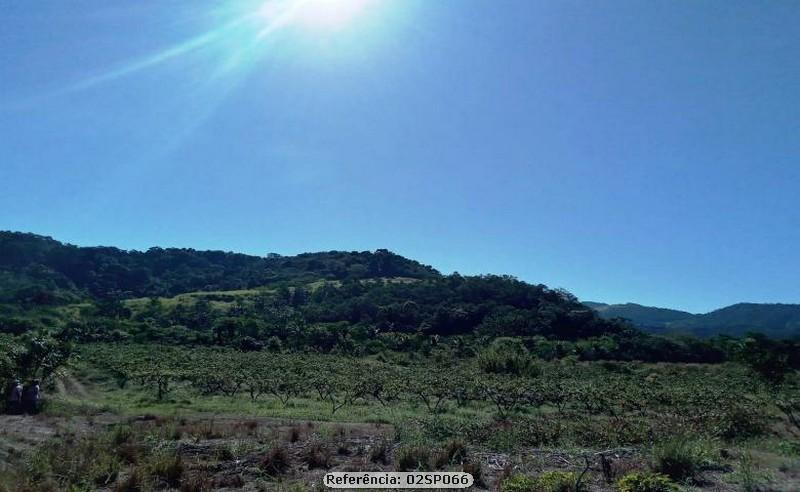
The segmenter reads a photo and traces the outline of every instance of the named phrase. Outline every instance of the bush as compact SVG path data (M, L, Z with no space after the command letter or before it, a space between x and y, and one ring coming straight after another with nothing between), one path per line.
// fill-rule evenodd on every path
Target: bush
M165 482L171 487L179 487L185 469L180 455L164 455L162 456L157 456L153 461L148 464L148 470L152 476L157 477Z
M266 454L261 461L260 466L263 471L270 475L275 476L285 473L291 466L291 458L287 450L281 446L273 446Z
M534 491L539 492L574 492L578 477L576 473L572 472L556 471L545 471L535 480Z
M502 492L534 492L535 483L534 479L528 476L516 474L502 481L500 489L501 488Z
M674 438L655 445L652 454L652 466L655 471L664 474L677 481L682 481L695 475L700 471L707 462L708 454L701 443L680 438Z
M134 434L132 429L130 425L118 425L113 428L110 439L114 446L119 446L128 443L132 440Z
M541 370L535 358L531 356L520 340L512 338L502 337L494 340L488 349L479 354L478 359L478 366L487 373L506 374L535 377L541 374Z
M115 482L121 469L121 464L119 460L116 456L109 454L100 454L94 461L89 470L89 475L93 483L99 486L107 486Z
M331 457L331 453L325 446L325 445L319 442L313 442L307 449L304 456L305 461L310 469L321 468L327 468L329 465Z
M514 475L504 480L501 485L502 492L574 492L578 476L575 472L553 471L545 471L535 479L521 474ZM584 490L582 486L580 490Z
M427 466L430 457L430 453L428 449L420 446L402 448L399 452L397 462L398 471L405 471L424 470Z
M728 440L742 439L762 435L768 429L768 423L761 407L755 404L747 402L741 403L731 402L727 402L721 405L721 410L712 416L711 420L708 424L712 429L715 435Z
M304 430L300 427L295 425L290 428L287 437L288 442L293 443L298 442L301 438Z
M113 490L115 492L139 492L142 488L144 484L143 474L139 468L135 468L129 475L122 480L117 482Z
M447 442L441 450L434 453L431 462L432 468L439 469L451 464L458 464L464 461L467 455L466 445L460 439L455 439Z
M677 492L681 489L668 477L661 474L649 472L633 472L626 475L617 482L617 488L618 492Z

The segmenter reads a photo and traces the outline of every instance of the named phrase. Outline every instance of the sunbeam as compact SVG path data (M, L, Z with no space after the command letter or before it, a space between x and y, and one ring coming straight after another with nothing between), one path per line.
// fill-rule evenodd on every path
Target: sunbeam
M67 90L80 90L87 89L102 83L108 82L151 68L210 45L215 42L223 39L236 29L241 27L248 19L247 17L238 19L223 26L195 37L139 60L129 63L111 71L88 78L73 85Z
M227 72L239 65L236 60L241 59L244 54L251 53L262 45L265 39L282 29L291 28L298 28L302 30L327 31L338 30L349 24L372 0L267 0L249 11L238 14L235 19L217 28L191 38L185 41L140 59L132 61L115 69L84 79L66 88L64 92L83 90L155 67L197 51L224 43L232 45L231 52L214 75Z

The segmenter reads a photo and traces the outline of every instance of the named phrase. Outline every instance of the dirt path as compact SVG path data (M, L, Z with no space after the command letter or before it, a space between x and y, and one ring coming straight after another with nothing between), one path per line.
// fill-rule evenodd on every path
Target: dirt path
M76 395L83 399L89 398L89 394L86 389L84 385L71 374L67 372L66 379L68 385Z
M82 399L89 399L89 393L84 385L70 373L66 373L55 380L56 390L56 394L61 397L74 397L76 396Z
M55 381L56 389L56 394L60 397L64 397L67 395L67 391L64 383L62 379L58 377Z

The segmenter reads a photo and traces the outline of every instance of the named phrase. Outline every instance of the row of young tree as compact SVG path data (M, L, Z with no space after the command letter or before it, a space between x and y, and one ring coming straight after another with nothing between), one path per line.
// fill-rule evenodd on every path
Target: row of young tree
M673 424L687 430L702 431L723 438L739 438L764 432L768 427L773 411L787 411L786 415L795 416L800 409L796 374L779 385L762 383L741 365L648 369L636 364L592 365L521 362L497 347L471 360L447 365L432 362L403 366L380 361L321 355L245 353L224 349L199 349L165 348L155 351L149 346L124 346L96 345L84 349L86 359L114 377L120 386L138 384L160 400L166 398L178 388L202 395L220 395L232 398L245 395L253 401L271 397L286 406L302 398L312 398L324 403L334 415L343 407L372 404L374 413L390 412L398 405L412 405L432 414L447 413L459 408L489 409L502 420L517 415L541 414L540 409L568 419L589 416L607 419L620 426Z

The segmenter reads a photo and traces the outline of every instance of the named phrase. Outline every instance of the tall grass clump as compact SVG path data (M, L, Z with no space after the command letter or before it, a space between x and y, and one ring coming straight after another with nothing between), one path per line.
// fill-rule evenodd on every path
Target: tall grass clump
M263 471L272 476L278 476L288 471L291 467L291 457L287 449L282 446L274 446L265 454L261 461L260 466Z
M767 485L771 478L769 474L760 469L753 459L752 453L748 450L742 454L738 461L738 465L735 471L734 476L735 481L739 484L744 492L762 492L768 490Z
M652 468L657 472L664 474L676 481L684 481L694 477L707 465L710 454L707 445L703 442L677 437L653 445L652 453Z
M398 451L397 464L398 471L407 471L426 470L430 457L430 452L428 448L421 446L403 447Z

